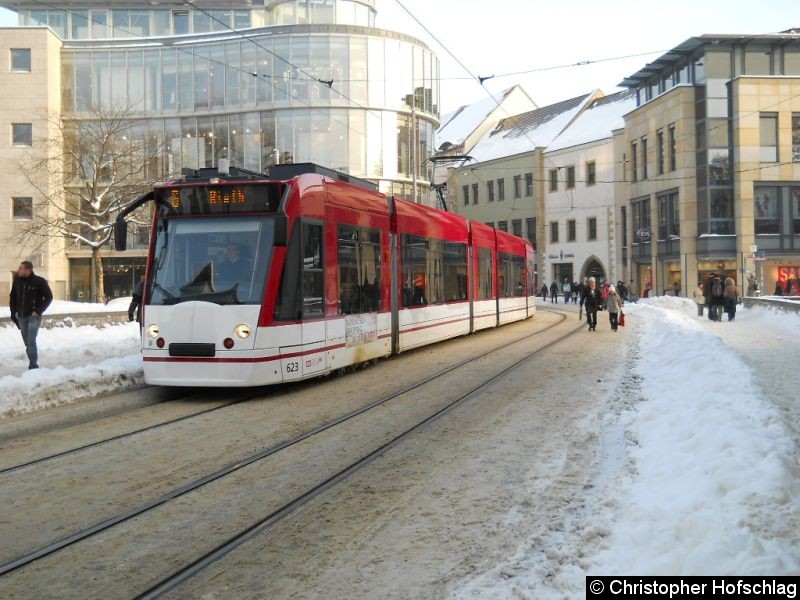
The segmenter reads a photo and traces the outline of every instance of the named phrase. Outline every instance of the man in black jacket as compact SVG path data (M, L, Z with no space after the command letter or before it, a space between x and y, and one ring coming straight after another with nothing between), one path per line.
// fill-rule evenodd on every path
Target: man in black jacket
M24 260L20 265L12 286L10 297L10 304L11 318L21 331L29 362L29 369L38 369L38 352L36 340L41 321L41 316L53 300L53 296L47 281L43 278L34 274L32 262Z
M596 286L596 281L594 277L588 278L588 284L584 289L581 303L586 313L589 331L595 331L597 322L597 312L602 302L600 292Z

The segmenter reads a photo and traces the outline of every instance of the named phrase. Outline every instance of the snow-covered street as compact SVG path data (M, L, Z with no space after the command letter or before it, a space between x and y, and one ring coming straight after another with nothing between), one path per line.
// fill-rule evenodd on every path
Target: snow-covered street
M457 587L456 597L584 597L585 575L784 575L800 573L800 404L797 397L800 316L766 309L739 310L733 322L713 322L697 316L695 303L685 299L659 296L624 308L632 325L626 363L619 368L617 391L607 399L607 417L596 425L603 433L603 452L595 470L593 484L578 504L566 511L564 522L548 539L533 540L520 546L513 558ZM521 574L509 579L508 572Z
M610 332L606 313L600 313L597 333L579 332L517 377L495 381L484 399L459 412L420 441L374 465L374 472L341 487L324 506L327 547L307 550L341 557L316 573L312 584L325 589L348 567L363 575L361 593L374 592L369 574L377 564L375 577L402 586L408 559L419 563L420 587L435 585L430 595L460 598L543 598L584 597L585 575L779 575L800 573L800 404L797 399L800 315L761 308L739 309L734 321L717 323L697 316L695 304L687 299L659 297L624 306L628 322L618 333ZM0 412L6 416L142 384L136 323L102 327L58 327L40 331L41 370L28 372L18 331L11 327L0 328ZM365 380L401 367L401 360L425 362L427 354L410 354L363 372ZM567 325L577 326L577 306L558 304L556 310L569 312ZM426 555L449 557L424 576ZM358 530L347 524L349 514L362 514ZM467 338L442 345L450 350L471 341ZM542 311L536 319L555 320L555 314ZM333 598L353 591L329 588ZM242 575L231 566L230 582ZM496 412L486 415L492 397ZM409 597L399 588L394 596Z

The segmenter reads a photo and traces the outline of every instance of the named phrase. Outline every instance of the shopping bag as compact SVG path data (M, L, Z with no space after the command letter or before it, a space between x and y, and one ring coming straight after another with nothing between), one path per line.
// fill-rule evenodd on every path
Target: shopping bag
M622 311L620 311L620 313L618 321L619 326L625 327L625 313Z

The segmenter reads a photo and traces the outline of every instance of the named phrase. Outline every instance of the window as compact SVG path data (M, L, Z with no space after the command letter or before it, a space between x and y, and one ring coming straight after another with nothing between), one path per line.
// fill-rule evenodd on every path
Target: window
M469 186L465 184L462 188L463 198L463 202L464 206L468 206L469 204Z
M596 217L590 217L587 222L588 240L592 241L597 240L597 221Z
M84 9L80 9L71 11L71 36L73 40L89 39L89 23L88 16L89 18L88 10Z
M642 179L646 180L648 177L648 165L647 142L647 138L642 136L641 140L642 164Z
M492 284L493 278L493 268L492 253L490 249L484 248L478 248L478 287L477 300L484 300L491 299L493 296Z
M31 220L33 215L33 199L30 197L14 197L12 200L12 219L19 220Z
M558 187L558 169L553 169L549 171L549 192L553 192L557 191Z
M732 192L731 188L711 188L710 193L710 212L709 233L715 234L726 235L734 234L734 210Z
M525 288L524 283L525 279L524 274L525 262L523 257L506 253L500 253L498 259L498 278L499 296L504 298L524 295Z
M567 221L567 241L572 242L576 241L576 220L571 219Z
M754 204L755 232L757 235L770 234L776 234L780 233L780 219L779 221L780 209L779 194L780 188L774 187L756 187L754 190Z
M671 172L676 170L676 134L674 125L670 125L668 128L669 140L669 148L670 146L669 157L670 164L669 168Z
M12 146L32 146L32 124L28 123L12 123Z
M800 113L792 113L792 162L800 162Z
M479 194L479 187L477 183L473 184L472 185L472 203L473 205L478 204Z
M550 222L550 243L558 243L559 239L559 233L558 222Z
M486 225L490 227L494 228L494 222L485 222Z
M108 11L103 9L93 9L90 13L91 39L106 39L112 37L108 26Z
M571 189L575 187L575 167L570 165L567 169L567 178L566 185L567 189Z
M487 189L487 198L488 202L492 203L495 201L494 188L494 181L489 181L486 183Z
M11 54L11 72L31 72L31 49L12 49L10 50Z
M497 224L497 228L503 232L507 232L508 230L508 224L506 220L502 220L504 221L499 221Z
M513 180L514 186L514 198L516 199L521 197L521 179L522 179L520 175L516 175Z
M514 219L516 220L512 220L512 231L513 235L520 237L522 237L522 223L521 219Z
M532 197L534 193L533 190L533 174L528 172L525 176L525 197Z
M526 218L527 239L530 241L534 248L536 248L536 218Z
M338 229L339 306L340 314L375 312L381 310L381 267L380 232L376 230L340 225Z
M287 250L287 255L275 309L275 319L280 320L296 320L319 317L324 314L323 295L323 228L321 224L295 222Z
M648 197L644 199L636 200L631 203L633 239L633 243L637 244L642 243L649 242L651 238L650 223L651 225L650 214L650 201Z
M662 129L657 132L657 175L664 175L665 159L665 146L664 133Z
M184 35L190 33L189 20L189 11L173 11L172 15L173 17L173 35Z
M447 242L402 234L401 241L402 302L404 307L421 306L467 299L467 248L465 244Z
M627 241L627 207L622 205L621 210L621 229L622 247L626 248L628 244Z
M793 222L792 227L793 227L792 231L794 235L800 235L800 188L791 188L790 192L791 202L792 218Z
M498 181L497 179L498 189L498 201L503 201L504 199L504 179L499 179Z
M596 162L588 162L586 165L586 186L592 186L596 184Z
M760 143L761 149L760 158L761 162L778 162L778 136L777 131L778 121L778 117L776 113L760 113Z
M631 142L631 180L635 183L638 179L638 175L637 152L637 142Z

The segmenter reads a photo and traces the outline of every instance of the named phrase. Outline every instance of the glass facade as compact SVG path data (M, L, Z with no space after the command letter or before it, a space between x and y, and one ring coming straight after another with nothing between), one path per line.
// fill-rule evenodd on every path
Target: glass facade
M147 161L157 179L179 174L182 168L214 167L220 158L228 158L233 165L260 172L277 163L310 161L379 182L383 192L409 197L417 159L418 198L427 193L433 167L419 167L433 153L435 129L438 123L439 65L434 54L410 37L379 31L373 35L353 34L349 28L334 26L307 26L302 33L262 30L247 40L212 40L182 45L99 47L85 43L67 44L63 51L63 106L69 116L90 117L95 107L126 107L132 117L143 120L138 132L154 139Z

